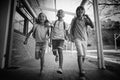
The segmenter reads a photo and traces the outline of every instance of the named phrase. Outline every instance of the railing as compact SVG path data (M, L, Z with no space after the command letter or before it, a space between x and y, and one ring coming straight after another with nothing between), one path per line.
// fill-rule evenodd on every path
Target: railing
M120 33L115 33L114 36L115 46L115 50L119 49L117 47L117 40L120 36Z

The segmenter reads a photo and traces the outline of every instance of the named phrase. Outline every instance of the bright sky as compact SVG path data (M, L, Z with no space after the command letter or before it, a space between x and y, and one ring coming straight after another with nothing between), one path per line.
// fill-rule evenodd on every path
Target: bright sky
M75 13L76 9L80 4L81 2L81 0L56 0L56 8L57 10L62 9L65 11L72 13L76 14ZM54 0L45 0L45 2L40 4L42 4L42 6L45 6L49 8L55 9ZM49 20L53 20L57 19L55 13L55 12L44 10L43 11L47 16ZM75 15L65 14L64 21L68 23L69 24L70 24L72 19ZM88 12L88 11L87 10L87 12Z
M57 10L62 9L65 11L72 13L74 13L75 14L76 8L80 5L81 1L82 0L56 0L56 8ZM40 5L46 7L46 8L55 9L54 0L41 0ZM87 6L89 5L85 5L86 15L87 13L93 22L94 22L94 19L93 6L89 6L91 5ZM56 20L56 18L57 20L56 15L54 11L43 10L43 11L47 16L50 21ZM74 16L75 15L66 14L65 15L64 19L66 23L67 22L69 25L71 22L71 21ZM110 17L114 20L118 20L120 18L118 17Z

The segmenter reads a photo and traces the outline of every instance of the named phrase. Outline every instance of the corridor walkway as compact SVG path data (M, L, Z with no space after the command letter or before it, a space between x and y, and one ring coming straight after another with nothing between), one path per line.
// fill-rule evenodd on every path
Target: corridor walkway
M57 64L54 60L54 57L51 52L46 53L45 58L44 72L43 73L40 77L39 72L40 67L39 63L39 59L38 61L34 59L30 59L25 61L20 62L20 60L17 65L17 66L14 67L6 70L6 69L0 71L0 80L80 80L79 77L78 73L77 58L76 53L72 53L68 52L70 53L64 51L64 61L63 70L63 74L58 74L56 71L58 67L58 62ZM96 64L94 64L94 62L95 60L91 58L87 57L84 65L84 68L86 72L85 77L86 75L86 80L119 80L120 78L116 73L107 69L103 70L100 70L98 69Z

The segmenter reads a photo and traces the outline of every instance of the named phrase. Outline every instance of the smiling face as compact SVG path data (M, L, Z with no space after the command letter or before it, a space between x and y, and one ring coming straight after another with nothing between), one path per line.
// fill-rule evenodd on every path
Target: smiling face
M44 23L46 20L46 15L44 13L40 13L38 17L38 19L40 23Z

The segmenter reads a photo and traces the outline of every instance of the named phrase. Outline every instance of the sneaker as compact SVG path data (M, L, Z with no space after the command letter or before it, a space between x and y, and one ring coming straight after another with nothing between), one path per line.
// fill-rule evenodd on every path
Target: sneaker
M40 74L39 75L41 76L43 72L43 70L40 70Z
M85 71L83 69L82 72L79 73L80 76L85 76Z
M85 76L80 76L80 80L86 80Z
M84 72L80 73L79 72L80 80L86 80L85 75L84 73L86 72L82 73Z
M86 73L85 70L82 70L82 74L85 74Z
M85 75L85 71L82 71L82 73L79 73L80 79L81 80L86 80Z
M57 73L62 74L63 72L61 68L58 68Z

